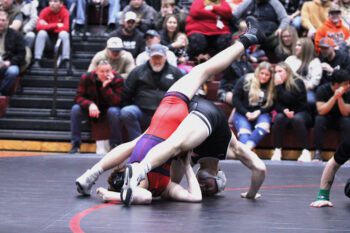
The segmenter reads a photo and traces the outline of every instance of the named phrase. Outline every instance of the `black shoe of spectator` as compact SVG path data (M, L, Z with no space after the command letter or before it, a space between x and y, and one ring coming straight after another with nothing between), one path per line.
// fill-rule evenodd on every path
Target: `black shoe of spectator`
M70 149L69 154L75 154L80 153L80 145L78 144L73 144L71 150Z
M39 59L35 59L35 60L32 66L30 67L33 68L38 69L42 67L41 64L41 60Z
M110 150L111 150L118 146L118 144L116 143L110 143Z
M72 33L74 36L83 36L84 32L84 25L80 24L75 24L75 27Z
M319 161L323 161L322 157L321 152L320 150L315 150L314 155L313 161L318 162Z
M59 68L66 69L70 68L69 67L69 60L67 59L63 59L60 64Z
M260 25L258 21L255 17L251 16L248 16L245 21L246 21L248 29L247 30L244 34L240 36L240 40L246 49L247 48L252 45L258 44L262 44L265 41L266 37L264 33L262 31L260 27Z
M109 36L109 34L116 30L116 24L112 23L108 24L108 25L106 29L105 34L105 35Z

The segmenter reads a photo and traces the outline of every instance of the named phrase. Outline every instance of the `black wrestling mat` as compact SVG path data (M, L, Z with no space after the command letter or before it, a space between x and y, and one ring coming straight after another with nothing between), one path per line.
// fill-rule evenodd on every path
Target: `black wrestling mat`
M314 163L304 164L290 161L276 162L265 161L268 168L268 175L260 192L262 196L258 201L252 201L240 198L240 193L246 191L250 181L250 172L240 163L236 161L222 162L222 168L225 172L228 179L227 189L218 196L204 199L202 203L191 204L155 200L151 206L133 206L126 208L119 204L105 204L94 194L87 199L77 195L74 182L77 177L99 160L99 156L86 154L78 155L62 155L57 155L26 157L0 158L0 233L33 233L102 232L130 233L159 232L184 233L255 232L259 233L282 232L316 232L350 232L350 199L343 194L344 183L350 175L349 164L344 165L338 172L331 193L331 197L334 207L317 209L309 207L310 202L314 200L319 188L319 183L324 164L320 163ZM93 189L102 186L107 187L106 179L109 173L105 173L98 181Z

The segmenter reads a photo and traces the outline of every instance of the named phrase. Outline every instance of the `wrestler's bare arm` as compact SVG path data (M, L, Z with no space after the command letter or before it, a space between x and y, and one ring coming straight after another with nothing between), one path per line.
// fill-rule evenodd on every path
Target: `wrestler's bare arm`
M192 202L200 202L202 199L202 195L200 187L197 179L194 173L190 163L190 156L188 155L185 157L179 158L184 168L185 174L188 184L188 189L186 189L177 183L171 182L169 184L165 190L162 194L162 197L177 201Z

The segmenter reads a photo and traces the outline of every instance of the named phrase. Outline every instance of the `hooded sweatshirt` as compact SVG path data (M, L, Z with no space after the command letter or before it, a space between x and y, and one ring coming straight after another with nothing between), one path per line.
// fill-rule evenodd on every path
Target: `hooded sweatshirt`
M350 36L350 32L348 28L343 25L342 20L341 20L336 24L331 21L328 18L323 25L317 30L315 37L315 48L318 53L319 51L319 44L321 39L325 37L327 37L333 39L333 40L337 46L341 46L349 37Z

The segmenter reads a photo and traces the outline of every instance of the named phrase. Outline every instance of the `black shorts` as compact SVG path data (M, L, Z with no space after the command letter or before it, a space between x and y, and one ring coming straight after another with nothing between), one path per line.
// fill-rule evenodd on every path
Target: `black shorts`
M207 126L210 134L206 140L197 147L193 149L193 152L199 156L193 157L192 160L196 164L200 158L209 157L215 158L221 160L225 160L227 151L232 135L231 130L228 124L226 114L212 102L197 96L195 96L192 100L190 104L190 110L191 114L197 115Z
M336 153L335 151L334 159L338 164L343 165L346 161L350 159L350 138L346 138L345 140L341 142L341 143L338 147Z

